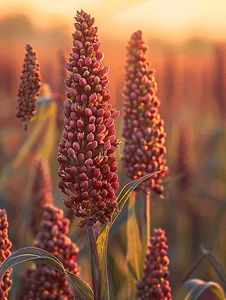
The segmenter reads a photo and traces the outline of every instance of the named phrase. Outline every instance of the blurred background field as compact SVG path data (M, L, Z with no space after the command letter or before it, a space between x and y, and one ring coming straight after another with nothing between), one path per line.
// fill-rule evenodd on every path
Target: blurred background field
M81 250L77 259L82 268L81 277L90 282L89 271L90 271L85 232L76 226L76 221L64 206L62 200L64 196L57 187L58 176L57 174L58 164L56 160L57 148L62 130L62 113L65 89L63 82L67 75L64 67L72 48L73 19L75 11L82 9L95 17L104 58L103 64L110 67L109 86L112 96L111 103L122 112L123 98L121 91L124 85L125 45L134 31L142 29L145 42L149 48L147 55L151 62L151 67L156 70L156 78L159 89L157 95L162 103L159 110L161 116L165 121L167 160L170 172L165 178L165 199L159 199L154 196L151 211L152 229L160 227L165 230L168 238L170 265L170 281L172 289L191 266L200 253L199 246L213 247L213 251L226 268L226 258L224 254L226 249L226 181L226 132L225 128L226 108L226 1L196 1L176 0L128 1L92 0L74 1L69 0L61 1L24 1L0 1L0 132L0 198L1 208L6 208L10 225L9 237L13 244L13 250L32 244L33 238L29 230L24 234L29 213L34 170L34 153L40 153L50 164L55 205L63 209L68 217L72 219L70 235ZM23 125L16 117L16 102L26 43L32 44L37 54L43 84L42 99L53 99L38 106L38 112L44 118L37 118L29 126L28 132L23 132ZM109 262L111 270L112 290L116 299L126 299L126 280L125 257L126 249L125 210L112 229L109 244ZM122 114L116 123L117 135L121 140L122 144L117 152L118 158L120 188L128 182L120 162L120 157L123 147ZM203 263L193 276L205 280L212 280L220 282L208 264ZM121 282L120 286L115 284L116 278ZM136 209L139 216L139 202Z

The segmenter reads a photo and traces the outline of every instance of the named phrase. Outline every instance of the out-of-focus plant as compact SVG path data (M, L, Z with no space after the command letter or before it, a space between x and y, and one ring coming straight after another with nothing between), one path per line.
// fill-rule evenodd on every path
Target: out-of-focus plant
M165 279L169 277L168 265L169 263L169 259L167 253L168 246L165 244L167 239L165 236L165 231L161 229L154 229L154 236L150 240L151 244L148 247L148 253L146 254L146 258L144 264L144 275L141 281L137 283L137 287L138 291L136 300L148 299L171 300L172 298L171 293L171 289L169 285L169 281Z
M63 217L63 211L52 205L45 205L43 209L43 214L42 214L40 230L37 234L34 244L35 247L45 250L56 256L63 265L66 270L74 274L79 275L80 269L75 261L79 250L75 243L74 244L67 235L69 230L69 220ZM26 300L31 299L53 299L58 300L69 299L73 299L72 295L65 276L61 275L59 271L53 269L51 267L39 262L34 264L36 266L27 269L21 278L21 285L18 299Z
M39 90L41 86L40 83L41 80L39 72L39 65L37 62L36 54L33 50L33 47L27 43L26 48L27 53L24 59L22 74L20 77L21 81L18 93L18 98L17 102L18 102L17 108L18 110L17 117L24 121L25 125L24 130L27 131L28 122L34 114L35 108L35 102L39 94Z
M125 139L122 162L128 177L132 180L139 178L149 173L158 170L163 171L153 178L142 183L137 189L142 189L145 194L150 189L161 196L163 190L162 181L160 177L164 176L168 169L165 165L166 161L164 157L167 148L164 146L166 133L164 131L164 122L160 117L158 110L160 102L156 95L157 89L157 84L154 75L154 71L149 69L149 64L146 55L147 48L143 40L141 31L140 30L132 34L127 46L127 62L125 80L126 78L126 87L122 90L125 96L124 103L123 130L123 136Z
M35 172L36 172L33 184L31 196L31 201L32 205L30 223L30 227L34 235L36 235L39 230L42 214L43 216L43 207L47 204L53 204L54 202L52 194L52 183L50 171L48 163L44 158L38 155L35 162L36 166Z
M168 170L164 156L166 152L166 147L164 146L166 134L164 130L164 122L160 117L158 110L160 102L156 95L157 90L157 84L154 75L154 70L149 69L149 63L146 56L147 48L142 37L142 32L139 30L133 33L126 47L127 51L127 62L125 79L127 84L123 90L124 96L123 135L125 142L123 151L122 164L125 168L127 176L132 180L139 178L149 173L158 170L162 171L150 179L143 182L137 187L136 192L141 191L143 192L142 224L141 223L142 237L142 250L141 257L143 257L147 247L150 237L150 225L151 221L150 212L150 190L153 190L156 194L161 195L163 191L162 178ZM132 263L130 259L135 260L135 257L130 257L133 251L128 248L127 258L128 264ZM132 225L132 230L137 232L137 226L135 221L128 223ZM131 235L128 230L128 244L130 244ZM134 242L131 239L131 244ZM130 281L129 287L132 283Z

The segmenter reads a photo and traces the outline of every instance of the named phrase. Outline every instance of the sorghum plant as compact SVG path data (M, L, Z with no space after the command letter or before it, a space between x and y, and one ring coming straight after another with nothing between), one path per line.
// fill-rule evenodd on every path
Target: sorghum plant
M166 161L164 155L166 152L166 147L164 146L166 133L164 131L164 122L160 117L158 110L161 101L156 97L157 87L153 70L149 70L149 63L145 54L147 49L142 37L142 33L140 30L132 34L127 46L127 62L125 79L126 81L126 86L123 90L125 97L124 105L123 128L123 136L125 139L125 145L123 151L122 163L125 169L127 175L132 181L154 171L159 170L162 172L139 185L138 189L142 189L145 194L150 189L161 196L163 190L162 181L160 177L164 176L168 168L165 165Z
M12 243L9 241L8 236L8 228L9 224L8 224L6 211L4 209L0 209L0 265L11 253L10 248L12 247ZM8 292L10 289L12 284L12 280L8 279L11 273L11 269L9 269L5 274L2 281L0 289L0 299L3 300L7 300Z
M165 231L159 228L160 229L154 229L154 236L150 240L151 244L148 247L148 252L146 256L144 270L145 275L142 278L141 282L137 282L137 287L138 291L136 300L146 299L170 300L172 299L171 294L171 289L169 285L169 281L165 279L167 279L169 275L168 267L169 261L166 250L168 249L168 246L165 244L167 239L165 236Z
M133 33L126 47L127 55L126 76L125 74L126 85L123 90L124 96L123 135L125 142L123 151L122 164L128 177L132 180L138 179L147 174L156 171L162 171L153 176L148 180L144 181L136 188L135 193L139 191L143 191L143 196L141 214L141 223L140 227L143 253L140 257L144 257L145 251L150 239L151 223L150 202L151 204L150 193L152 189L156 194L161 195L163 191L162 180L160 177L163 177L168 169L165 165L166 161L164 155L166 152L165 141L164 122L160 117L158 110L160 102L156 95L157 89L157 84L154 75L154 71L149 69L149 63L146 56L147 48L142 37L142 32L139 30ZM128 262L130 258L127 254Z
M37 63L36 52L33 51L33 47L27 43L26 48L27 52L24 59L22 74L20 77L21 81L19 86L18 97L17 103L19 104L15 107L18 109L17 117L24 121L25 125L24 130L27 130L28 122L34 114L35 110L35 102L39 94L39 90L41 86L40 83L39 64Z
M61 262L66 270L74 274L79 275L80 269L75 261L79 250L75 243L74 244L67 235L69 228L69 220L63 217L63 211L52 205L44 205L44 212L40 230L37 234L34 244L35 247L43 249L56 256ZM73 298L66 279L60 272L42 263L35 263L35 267L27 269L25 273L21 278L22 286L20 289L21 292L19 298L20 300L47 299L62 300L67 299L72 300Z
M39 230L41 220L43 213L43 209L44 205L49 204L53 204L54 202L52 194L52 187L51 176L49 166L47 161L42 157L38 155L36 158L36 168L35 173L36 171L35 177L33 182L31 198L32 206L30 224L31 229L34 235L36 235Z
M61 300L84 299L105 300L110 298L107 274L107 249L109 230L119 214L112 214L116 209L120 213L128 198L139 183L152 176L152 171L161 170L154 173L157 177L142 184L141 189L145 195L150 194L150 189L162 195L161 178L167 170L164 157L166 150L164 146L164 124L158 113L159 100L156 96L157 87L153 71L148 70L149 65L145 56L147 50L140 31L134 32L128 45L128 61L125 93L124 135L126 142L124 151L123 164L129 177L134 180L126 185L116 200L114 192L118 187L116 158L114 154L119 142L115 137L114 119L120 114L109 103L110 97L107 74L109 69L102 64L103 53L99 49L100 45L97 35L97 28L93 27L94 21L86 12L77 12L75 26L76 30L73 36L74 47L66 67L70 73L65 82L69 89L65 103L63 140L59 144L58 153L59 169L58 173L61 179L58 186L70 199L64 201L66 206L72 209L77 217L83 218L79 225L86 226L91 254L91 265L93 289L83 280L77 276L80 270L75 261L79 248L67 237L69 220L63 217L63 211L51 205L45 205L43 219L33 247L22 248L9 255L10 244L3 239L7 237L5 224L0 231L0 244L3 261L0 266L0 277L2 278L7 270L19 263L35 260L34 268L28 269L25 273L19 295L19 300ZM145 274L135 286L134 281L136 273L140 276L142 249L147 249L143 237L141 243L135 207L135 197L130 198L127 236L134 236L133 241L129 245L131 255L127 261L130 268L129 281L133 283L133 298L128 295L129 299L145 300L156 299L163 300L172 299L171 292L167 278L169 276L167 250L165 233L162 229L155 230L145 262L144 270ZM24 81L19 92L34 87L29 82L30 74L26 76L30 66L34 70L33 61L35 56L27 55L23 74ZM208 255L220 275L225 272L209 250L202 248L203 256ZM44 181L38 182L34 192L40 189L40 196L48 194L50 189L46 188L44 175ZM31 112L28 117L26 106L21 99L19 108L23 108L21 118L27 123L33 111L30 103ZM97 221L103 224L99 237L95 237L94 226ZM7 282L2 285L5 292L12 282ZM182 283L183 284L194 269L192 266ZM226 299L222 291L220 299ZM175 291L177 296L182 285ZM197 284L195 279L191 292ZM191 295L190 291L186 294L187 299ZM147 223L150 231L150 218ZM221 289L215 284L218 293ZM202 261L199 259L195 267ZM23 96L25 100L31 98ZM32 50L28 46L28 52ZM121 258L117 263L121 264Z
M119 112L109 104L110 96L110 91L106 88L109 82L108 77L109 67L104 67L101 61L103 58L103 54L99 49L100 45L97 35L97 27L93 27L94 21L86 12L82 11L77 13L75 26L76 30L73 36L73 41L74 47L66 67L69 72L69 77L64 81L69 90L67 94L68 100L64 102L65 127L63 133L63 141L59 142L58 155L58 161L60 165L58 173L61 179L59 183L59 187L66 195L70 196L70 200L64 200L65 205L74 210L75 215L84 219L80 222L80 226L86 224L90 226L99 221L103 224L111 220L111 215L117 207L115 192L119 185L117 181L118 177L116 173L117 169L116 158L114 154L119 142L115 137L114 119L118 117Z

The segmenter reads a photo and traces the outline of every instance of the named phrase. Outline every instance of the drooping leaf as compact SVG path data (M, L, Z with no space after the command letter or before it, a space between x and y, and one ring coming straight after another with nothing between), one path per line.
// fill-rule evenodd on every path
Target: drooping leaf
M107 287L106 282L106 277L107 255L107 249L108 237L109 231L111 227L120 213L127 200L135 188L143 181L149 178L154 175L158 174L161 171L157 171L146 175L125 185L121 191L117 199L118 206L119 208L119 212L114 212L112 217L112 221L109 223L107 223L103 226L99 236L98 235L97 243L97 247L98 257L100 265L101 279L101 295L107 297L108 292L106 290ZM109 298L101 298L101 300L106 300Z
M175 300L203 300L210 296L212 297L208 299L219 300L225 300L225 297L224 292L222 288L218 283L210 281L211 282L204 282L203 280L195 279L191 279L186 282L185 283L180 291L176 297Z
M89 286L82 279L75 275L65 270L62 264L55 256L48 252L44 250L38 248L32 247L27 247L16 251L6 258L0 266L0 279L2 280L5 272L10 268L18 264L29 261L37 260L46 264L56 269L64 275L66 275L67 280L70 287L73 295L76 300L78 291L84 300L94 300L93 292Z
M92 290L88 284L86 282L76 275L70 272L66 271L67 276L70 278L74 285L77 289L77 291L78 289L81 295L82 293L83 298L87 300L92 300L94 299L94 295ZM71 289L71 286L70 287Z
M140 281L140 277L142 269L141 256L142 249L141 244L138 225L135 210L135 206L136 196L134 191L129 198L128 210L127 231L127 251L126 260L128 268L128 274L127 278L128 282L128 293L129 299L135 299L136 297L137 290L136 286L135 281L136 280ZM134 279L134 275L131 271L131 266L134 273L135 270L135 277Z

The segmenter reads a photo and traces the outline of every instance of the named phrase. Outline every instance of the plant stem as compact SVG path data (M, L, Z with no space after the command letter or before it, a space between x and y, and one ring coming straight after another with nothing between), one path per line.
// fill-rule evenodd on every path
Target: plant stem
M148 193L144 195L145 198L144 199L146 206L146 215L147 237L147 245L148 245L150 241L151 223L151 216L150 212L151 208L150 201L150 191L148 188L147 192Z
M148 190L146 194L143 195L142 203L141 226L141 238L142 242L141 259L141 263L143 266L145 255L147 252L147 248L150 241L151 222L150 209L150 190Z
M86 226L87 230L88 239L90 247L91 261L92 280L93 286L94 296L94 300L99 300L100 298L100 271L98 257L96 241L94 226Z
M148 190L146 194L143 195L142 204L142 214L141 227L142 245L142 252L143 254L142 256L143 258L147 251L147 247L150 241L151 222L150 209L150 190Z

